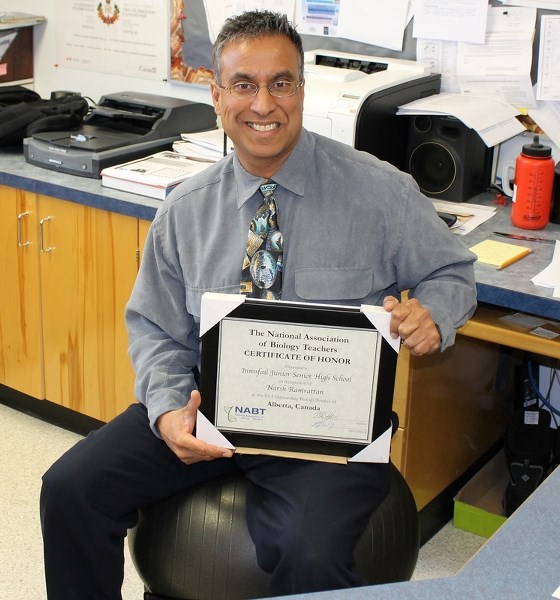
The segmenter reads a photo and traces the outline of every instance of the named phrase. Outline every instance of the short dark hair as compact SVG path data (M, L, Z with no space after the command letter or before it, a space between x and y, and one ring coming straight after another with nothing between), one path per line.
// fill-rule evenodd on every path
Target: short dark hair
M225 46L230 43L242 40L252 40L265 35L283 35L292 41L298 53L299 71L300 80L303 80L304 62L304 56L302 40L296 29L289 23L287 15L264 10L254 10L227 19L217 37L212 54L212 63L215 81L219 82L221 75L221 58Z

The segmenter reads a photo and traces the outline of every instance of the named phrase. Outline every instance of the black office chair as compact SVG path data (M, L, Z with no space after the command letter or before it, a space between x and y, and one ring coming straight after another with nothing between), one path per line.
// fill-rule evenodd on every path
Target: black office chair
M269 597L267 586L269 576L257 565L255 549L247 528L245 517L245 502L248 483L243 474L215 479L175 495L140 511L138 526L129 532L129 545L133 561L146 589L145 600L243 600ZM390 493L372 515L355 551L356 567L370 585L410 580L415 567L420 546L418 512L413 496L404 478L392 464Z

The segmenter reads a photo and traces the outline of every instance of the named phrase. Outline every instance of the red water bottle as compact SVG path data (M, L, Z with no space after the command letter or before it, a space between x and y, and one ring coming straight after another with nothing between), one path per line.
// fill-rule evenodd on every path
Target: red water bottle
M512 201L511 219L514 226L524 229L543 229L549 222L550 217L555 165L551 148L540 143L538 136L534 136L533 143L524 145L521 153L517 158L515 168L515 174Z

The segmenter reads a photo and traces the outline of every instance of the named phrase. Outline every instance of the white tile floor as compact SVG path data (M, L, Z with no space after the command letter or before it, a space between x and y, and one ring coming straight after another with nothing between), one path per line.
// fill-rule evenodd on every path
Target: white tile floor
M42 545L38 510L41 476L58 457L80 439L79 435L49 424L0 404L0 421L2 425L2 435L0 443L0 587L0 598L19 600L46 600L42 553ZM143 587L127 553L126 558L125 582L123 589L123 600L143 600Z
M38 506L41 475L61 454L79 440L80 436L0 404L0 421L2 425L2 435L0 443L0 597L18 600L46 600ZM449 523L421 549L420 555L414 579L438 578L456 573L481 546L484 539L456 529ZM125 580L123 590L123 600L143 600L143 587L135 571L127 551L125 566Z

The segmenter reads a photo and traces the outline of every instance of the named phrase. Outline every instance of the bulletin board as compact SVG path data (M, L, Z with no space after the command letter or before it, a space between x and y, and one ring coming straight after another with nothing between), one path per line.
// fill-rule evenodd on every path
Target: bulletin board
M212 46L210 39L203 0L171 0L170 55L171 64L170 81L179 84L209 84L212 78L211 61ZM336 50L371 56L404 58L414 60L416 55L415 48L415 41L412 37L412 24L408 24L404 34L403 51L399 52L380 47L340 38L332 38L309 35L302 35L303 46L305 51L319 49Z
M171 22L170 57L171 63L169 79L170 83L205 85L209 84L212 78L211 59L212 45L210 38L204 5L204 0L169 0L171 4ZM302 34L304 50L325 49L379 57L387 57L416 60L416 39L412 37L413 19L404 30L402 52L338 37L326 37ZM543 14L554 13L540 8L537 12L537 24L533 46L533 58L530 76L533 83L537 80L536 71L538 59L539 35L540 20ZM489 5L503 7L503 4L496 0L490 0Z

